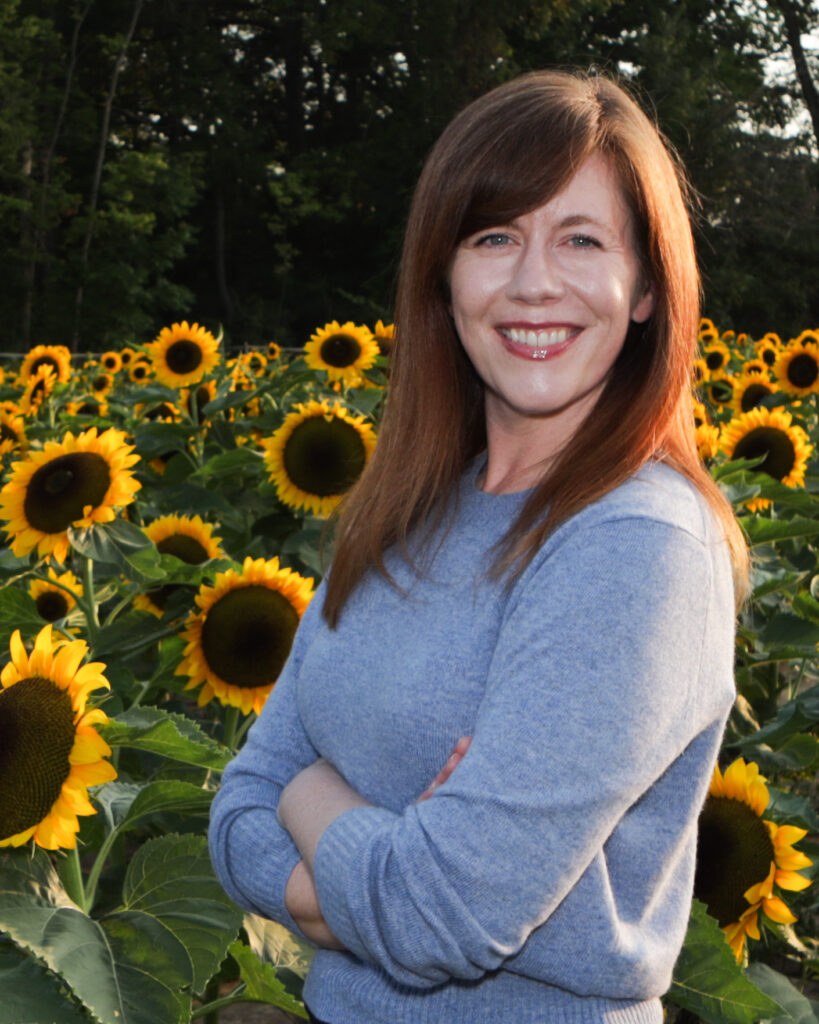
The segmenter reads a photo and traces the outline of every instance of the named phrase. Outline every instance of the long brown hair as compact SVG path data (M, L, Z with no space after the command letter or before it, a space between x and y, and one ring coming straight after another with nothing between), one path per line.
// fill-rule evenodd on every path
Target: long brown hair
M654 292L654 310L646 324L633 324L595 407L549 468L504 537L492 569L495 576L514 576L526 566L548 535L571 516L623 482L651 458L662 458L691 480L713 507L731 549L739 596L747 585L747 549L731 508L703 466L696 449L690 389L699 318L699 282L687 205L688 188L679 164L639 105L609 77L572 72L536 71L514 79L473 102L450 123L431 152L418 182L410 212L399 274L389 395L375 454L341 510L324 608L325 619L335 627L347 597L371 566L389 578L382 556L388 547L398 544L406 553L409 533L421 525L438 525L445 501L469 460L485 447L483 385L462 348L449 312L448 276L454 252L462 240L482 228L505 224L547 202L565 187L582 162L593 153L603 153L617 170L633 219L636 245L645 279Z

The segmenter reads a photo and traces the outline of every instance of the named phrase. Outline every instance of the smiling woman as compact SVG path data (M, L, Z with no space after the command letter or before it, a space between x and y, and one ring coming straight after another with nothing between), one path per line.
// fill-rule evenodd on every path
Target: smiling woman
M340 1024L411 1020L417 1024L658 1024L691 905L699 817L732 698L734 604L746 587L747 553L729 507L700 463L689 392L699 316L697 274L682 177L656 129L622 88L602 76L537 71L510 82L469 105L444 132L426 163L412 204L399 279L389 398L376 450L341 503L333 565L300 622L287 663L214 801L210 836L213 861L226 889L242 906L294 928L319 946L303 992L316 1020Z

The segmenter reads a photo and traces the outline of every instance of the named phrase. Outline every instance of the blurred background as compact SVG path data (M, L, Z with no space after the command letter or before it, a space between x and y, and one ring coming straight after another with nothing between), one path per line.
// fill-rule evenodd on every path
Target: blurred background
M91 352L148 340L166 323L186 317L223 330L228 345L299 345L324 321L390 319L399 246L413 184L429 147L455 111L492 86L528 69L570 65L616 72L633 85L682 156L700 198L697 230L704 285L704 312L724 329L789 336L819 322L819 168L819 3L807 0L0 0L0 317L5 327L4 352L24 352L40 342Z

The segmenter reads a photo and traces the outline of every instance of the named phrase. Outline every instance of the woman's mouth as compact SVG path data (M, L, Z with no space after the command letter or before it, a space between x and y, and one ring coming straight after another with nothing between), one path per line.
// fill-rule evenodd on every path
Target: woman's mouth
M531 359L547 359L560 354L565 351L580 333L582 328L574 326L570 327L531 328L504 326L497 328L507 349L514 354Z

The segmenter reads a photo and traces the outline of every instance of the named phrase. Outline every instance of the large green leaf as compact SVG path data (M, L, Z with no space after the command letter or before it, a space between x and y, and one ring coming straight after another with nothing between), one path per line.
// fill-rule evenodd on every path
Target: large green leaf
M22 950L9 944L0 946L0 1024L42 1024L47 1021L51 1024L88 1024L92 1020L61 988L59 980L38 961Z
M129 866L123 890L123 900L125 908L153 916L172 932L184 944L193 965L193 990L198 993L202 991L219 966L242 923L243 913L225 894L214 874L210 861L205 837L193 835L171 835L149 841L140 848ZM177 783L189 789L195 788L183 783Z
M780 1007L760 991L747 979L738 965L723 933L714 919L709 916L704 905L695 899L684 945L675 968L672 986L666 998L696 1015L708 1024L753 1024L762 1018L773 1017L780 1012Z
M154 814L169 812L196 814L207 813L214 793L194 784L180 780L158 780L141 785L117 782L108 783L99 790L98 802L102 805L109 827L123 829L130 827L139 821Z
M740 519L752 547L793 538L800 538L811 537L819 534L819 517L813 518L795 517L789 520L774 520L758 516L750 516Z
M773 617L760 632L760 638L766 646L783 645L790 649L801 650L808 656L815 656L817 644L819 643L819 624L812 622L793 614L784 612Z
M749 966L747 974L758 988L774 999L781 1007L783 1012L765 1022L765 1024L819 1024L819 1020L810 1000L795 988L789 979L765 964L761 963L754 963Z
M182 762L222 771L232 757L231 751L212 740L192 721L184 716L149 707L137 707L128 710L98 729L110 746L125 746L147 751Z
M230 944L229 951L238 964L242 980L247 986L246 993L248 1000L267 1003L306 1019L307 1014L302 1004L291 995L277 976L276 969L270 964L262 963L248 946L239 941Z
M780 707L775 717L756 733L742 739L740 745L744 746L765 743L775 748L794 735L801 733L819 721L819 685L818 683Z
M0 858L0 928L19 946L27 950L63 978L68 987L102 1024L178 1024L190 1014L190 990L193 974L191 960L183 945L170 929L150 914L130 911L119 911L97 922L80 910L67 896L46 854L36 848L32 853L21 849Z
M0 588L0 660L4 661L8 659L10 637L15 630L19 629L24 640L32 639L46 624L37 611L35 604L27 592L11 585Z

